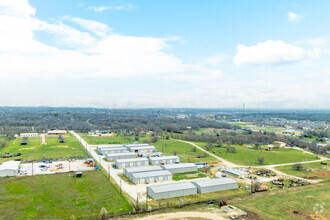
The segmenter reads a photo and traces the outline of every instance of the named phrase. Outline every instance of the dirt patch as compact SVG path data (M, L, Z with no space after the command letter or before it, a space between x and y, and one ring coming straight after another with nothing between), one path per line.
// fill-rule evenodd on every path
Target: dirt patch
M70 148L68 146L60 145L58 146L53 146L50 148Z
M291 213L296 216L300 219L304 219L317 220L327 220L327 218L321 215L315 214L316 213L312 213L305 211L292 211Z
M32 150L36 148L36 146L31 146L33 147L23 148L20 150Z
M176 212L174 213L169 213L153 215L141 218L138 219L141 220L152 220L156 219L159 220L165 220L184 219L205 219L220 220L225 219L224 217L220 216L220 214L213 213L199 212Z
M326 177L330 177L330 173L328 172L317 172L315 173L319 176Z
M87 136L92 136L96 137L101 136L105 137L109 136L107 137L111 136L115 136L116 135L112 133L110 134L106 134L96 135L98 134L89 135Z

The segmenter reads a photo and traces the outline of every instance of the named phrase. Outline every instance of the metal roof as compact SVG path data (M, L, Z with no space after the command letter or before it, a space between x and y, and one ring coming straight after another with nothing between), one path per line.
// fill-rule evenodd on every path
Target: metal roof
M6 161L8 162L3 162L0 166L0 170L17 170L19 169L20 161Z
M150 177L167 176L172 175L172 173L167 170L155 170L157 171L144 172L132 173L131 175L135 178L145 178Z
M130 162L145 161L149 161L145 158L130 158L126 159L116 159L115 162L117 163Z
M125 144L126 147L137 147L142 146L140 147L145 146L149 146L149 144Z
M194 189L197 187L190 182L180 182L178 183L163 184L159 185L148 186L146 187L150 189L155 193L160 193L174 191L178 191L188 189Z
M136 146L132 147L134 146L130 147L129 146L126 148L130 148L132 150L136 150L151 149L155 149L155 147L153 146L148 146L150 145L146 146Z
M228 184L237 183L237 182L230 178L216 178L212 179L206 179L202 180L192 181L192 183L194 183L200 186L201 187L206 187L222 185Z
M227 172L237 175L247 174L249 173L240 170L229 168L228 168L223 169Z
M121 145L98 145L96 146L100 149L113 148L127 148L125 146Z
M132 155L136 155L136 153L132 152L127 152L123 153L119 153L107 154L108 157L117 156L125 156Z
M139 167L135 167L125 168L125 170L129 173L145 172L150 171L158 170L162 170L163 169L159 166L141 166Z
M175 159L179 159L179 157L177 156L163 156L161 157L151 157L148 159L153 160L160 160Z
M166 169L180 168L191 167L196 167L198 166L193 163L180 163L178 164L170 164L160 165Z
M115 147L111 148L101 148L100 150L104 151L115 150L127 150L127 148L121 147Z

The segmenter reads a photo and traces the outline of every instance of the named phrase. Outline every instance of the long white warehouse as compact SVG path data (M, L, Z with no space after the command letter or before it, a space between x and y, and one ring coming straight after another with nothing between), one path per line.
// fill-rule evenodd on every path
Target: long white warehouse
M179 157L177 156L163 156L161 157L150 157L149 160L150 164L153 165L158 165L164 163L164 164L168 164L179 163L180 161Z
M96 148L97 151L100 152L103 150L101 149L105 149L118 148L123 148L121 147L127 148L125 146L121 145L97 145Z
M172 173L179 173L192 172L196 172L198 170L196 165L193 163L181 163L177 164L169 164L161 165L161 167L165 170L167 170L171 172Z
M154 146L133 146L131 147L127 147L127 148L130 152L141 153L151 153L157 150L156 149Z
M8 162L3 162L0 166L0 177L13 176L17 176L20 165L20 161L6 161Z
M191 195L197 194L197 189L195 185L189 182L181 182L177 183L165 184L159 185L147 186L147 194L152 198L155 200L171 198L176 197Z
M193 184L196 186L199 193L207 193L221 191L238 188L238 184L237 182L230 178L216 178L212 179L208 179L202 180L192 181L192 185Z
M125 153L130 152L126 149L128 148L121 147L118 147L114 148L109 148L101 149L100 153L105 154L112 154L121 153Z
M132 173L131 176L131 181L135 184L145 184L156 182L160 182L165 181L172 180L172 173L166 170L161 170L157 171L144 172L136 173Z
M128 159L119 159L115 160L115 164L117 168L123 168L139 166L146 166L150 163L148 163L148 159L144 158L132 158Z
M120 153L110 154L106 154L106 158L108 161L112 161L118 159L124 159L133 158L137 158L137 154L132 152L128 152L126 153Z
M134 167L126 168L123 170L123 174L130 179L131 179L131 175L134 173L148 172L153 171L159 171L163 169L159 166L142 166L140 167Z

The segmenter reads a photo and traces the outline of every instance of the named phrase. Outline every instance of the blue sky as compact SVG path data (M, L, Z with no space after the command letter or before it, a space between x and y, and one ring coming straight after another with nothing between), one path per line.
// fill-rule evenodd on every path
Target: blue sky
M27 106L49 105L54 106L76 106L118 108L181 107L216 108L241 107L243 102L249 108L330 108L329 96L330 92L329 42L330 32L329 1L277 1L242 1L201 1L155 1L151 0L127 1L111 1L107 0L89 1L43 0L0 0L0 94L0 105Z

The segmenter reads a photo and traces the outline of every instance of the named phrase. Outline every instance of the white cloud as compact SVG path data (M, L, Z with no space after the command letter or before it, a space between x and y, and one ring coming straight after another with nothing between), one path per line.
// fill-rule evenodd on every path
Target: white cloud
M305 17L301 15L299 15L297 14L292 12L288 12L288 21L293 22L298 22L303 18Z
M104 24L94 21L79 18L65 17L53 23L46 22L35 18L34 15L35 10L28 4L27 0L14 0L12 1L1 1L0 16L0 78L4 79L13 78L13 79L22 78L87 77L104 77L111 78L126 77L140 75L149 75L170 73L183 73L187 71L195 72L200 70L192 65L187 65L183 63L181 59L164 51L164 48L169 46L168 42L177 38L165 38L139 37L119 35L111 32L111 28ZM47 32L54 40L54 43L62 47L56 47L42 42L35 39L35 31ZM68 21L77 23L87 30L81 31L62 22ZM21 3L26 6L25 9L20 6Z
M111 11L128 11L134 9L134 5L130 4L126 4L128 5L122 5L106 6L94 6L87 8L90 10L92 10L97 12L108 11L106 10Z
M278 64L292 62L300 61L305 58L306 54L303 48L284 43L284 42L280 40L276 41L269 40L265 42L260 42L253 46L237 45L237 52L234 58L234 62L236 65L249 64Z
M223 54L219 54L212 56L203 58L202 60L207 64L209 64L213 66L219 65L221 62L225 60L228 56Z

